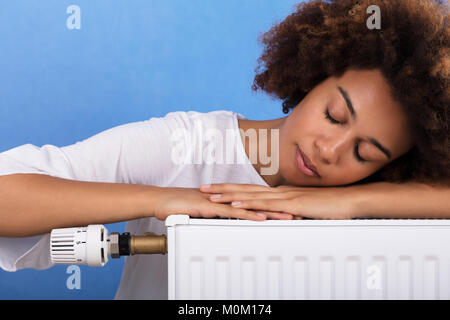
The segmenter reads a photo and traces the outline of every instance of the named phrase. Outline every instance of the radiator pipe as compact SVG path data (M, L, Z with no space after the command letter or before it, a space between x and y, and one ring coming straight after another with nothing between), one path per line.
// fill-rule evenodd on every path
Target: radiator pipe
M112 256L113 258L126 255L126 256L138 254L165 254L168 252L167 245L167 239L166 235L157 235L153 233L148 232L143 235L131 235L127 232L122 234L118 234L119 251L118 255L113 252Z
M130 243L130 249L131 255L138 254L165 254L168 252L167 245L167 239L166 235L158 235L148 232L143 235L139 235L131 236Z

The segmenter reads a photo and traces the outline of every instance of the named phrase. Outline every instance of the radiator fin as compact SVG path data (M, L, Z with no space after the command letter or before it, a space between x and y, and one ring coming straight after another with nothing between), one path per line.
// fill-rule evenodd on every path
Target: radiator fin
M423 283L424 289L424 299L439 299L439 290L438 267L438 261L437 257L431 256L427 256L424 260L424 285Z
M256 295L256 266L254 257L243 257L241 264L241 285L242 283L241 290L242 290L241 295L241 299L253 299Z
M266 290L268 299L275 299L277 300L282 299L282 264L281 257L269 257L267 265L267 275L268 273L267 281L267 288Z
M319 265L319 271L320 269L319 278L319 289L320 287L319 299L325 299L329 300L334 298L334 289L335 291L334 282L334 261L333 257L328 256L326 257L321 257Z
M397 300L408 300L413 298L413 294L412 290L413 286L412 280L413 272L413 264L412 260L410 256L400 256L398 262L397 278L398 282L397 286L398 290Z
M295 280L292 282L293 288L293 293L294 299L301 300L305 299L309 299L308 288L308 279L310 276L308 270L308 261L307 257L302 256L298 256L294 258L292 273L292 278Z
M344 269L345 275L344 284L345 282L344 289L345 293L343 298L351 300L361 299L361 263L359 257L355 256L350 256L345 259L345 265Z
M202 257L192 257L189 264L190 295L194 299L203 299L204 285L204 265Z
M217 257L215 260L215 271L216 275L214 276L215 282L215 299L225 300L230 299L230 285L231 281L230 276L230 262L228 257Z

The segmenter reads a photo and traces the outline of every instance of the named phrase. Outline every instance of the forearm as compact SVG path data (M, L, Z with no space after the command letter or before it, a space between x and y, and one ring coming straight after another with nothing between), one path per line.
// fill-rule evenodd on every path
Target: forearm
M386 182L379 182L354 187L358 189L356 217L381 218L416 219L435 218L446 218L450 219L450 187L437 187L424 184L414 183L395 184Z
M149 210L152 206L152 192L156 192L158 188L153 186L113 183L88 182L62 179L45 175L33 174L14 174L0 177L0 236L7 237L24 237L47 233L56 228L84 226L91 224L105 224L141 218L150 216ZM155 193L153 198L157 198Z

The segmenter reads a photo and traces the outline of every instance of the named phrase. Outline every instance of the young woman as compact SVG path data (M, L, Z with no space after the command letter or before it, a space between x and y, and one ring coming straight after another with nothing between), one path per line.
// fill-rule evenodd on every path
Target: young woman
M210 200L216 203L236 203L237 208L264 211L269 217L278 212L289 213L297 218L342 219L361 217L388 218L450 218L450 152L449 113L450 91L449 87L450 61L448 5L443 1L402 1L313 1L299 4L296 11L261 37L265 47L254 83L254 90L260 89L283 100L283 112L292 111L287 118L270 121L241 121L241 128L279 128L280 169L277 174L263 178L271 188L228 184L199 189L206 194L215 194ZM366 23L370 11L379 8L381 29L369 29ZM299 148L306 162L315 172L301 170L303 160L297 161ZM317 187L351 185L346 187L322 188ZM275 187L280 185L289 185L294 187Z
M361 217L418 218L450 218L449 187L449 103L450 41L447 4L436 0L316 0L299 4L294 12L264 35L262 41L265 47L253 86L283 100L283 111L290 114L284 118L265 121L251 121L236 112L217 111L204 114L196 112L172 112L165 117L119 126L67 147L23 145L0 154L0 196L0 267L11 272L27 267L43 269L51 266L48 250L50 229L127 221L126 231L136 234L165 232L164 220L170 214L188 214L194 217L227 217L256 220L301 218L346 219ZM160 255L127 257L116 299L167 299L167 257ZM378 11L381 29L370 29L368 9ZM233 151L232 157L221 157L224 148Z

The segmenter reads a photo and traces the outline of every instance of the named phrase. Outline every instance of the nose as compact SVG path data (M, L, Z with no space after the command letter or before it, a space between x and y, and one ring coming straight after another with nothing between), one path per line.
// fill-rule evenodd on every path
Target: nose
M350 139L349 135L341 136L334 135L329 137L322 137L321 139L317 139L315 143L318 155L318 160L320 160L327 164L337 164L342 154L346 147L349 143Z

